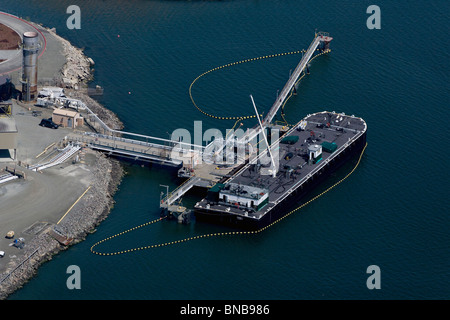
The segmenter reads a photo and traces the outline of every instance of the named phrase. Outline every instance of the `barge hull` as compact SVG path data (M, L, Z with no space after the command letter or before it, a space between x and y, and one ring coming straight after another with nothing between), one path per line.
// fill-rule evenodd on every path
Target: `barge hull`
M281 218L299 206L305 197L322 182L328 178L341 167L350 160L360 155L366 144L366 131L361 136L343 150L341 154L334 158L307 181L299 186L288 196L280 202L267 213L259 219L212 210L195 207L194 214L197 221L212 223L239 229L250 230L259 230L268 226Z

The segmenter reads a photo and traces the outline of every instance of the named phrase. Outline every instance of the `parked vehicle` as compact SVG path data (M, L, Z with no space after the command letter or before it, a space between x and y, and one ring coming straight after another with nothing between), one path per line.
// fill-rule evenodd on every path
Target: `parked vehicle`
M18 238L17 240L16 238L12 244L12 246L16 247L20 249L24 249L23 248L25 245L25 239L23 238Z
M39 125L45 127L51 128L53 129L57 129L58 127L59 126L50 119L42 119Z

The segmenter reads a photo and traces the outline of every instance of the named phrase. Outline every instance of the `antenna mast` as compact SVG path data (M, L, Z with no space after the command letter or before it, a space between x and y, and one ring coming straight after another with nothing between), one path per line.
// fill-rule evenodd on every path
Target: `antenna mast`
M267 149L269 153L272 164L272 176L275 177L276 175L276 168L275 164L270 148L270 146L267 139L265 134L264 127L263 127L255 104L252 95L250 95L251 100L254 107L259 124L261 128L262 133L267 146Z

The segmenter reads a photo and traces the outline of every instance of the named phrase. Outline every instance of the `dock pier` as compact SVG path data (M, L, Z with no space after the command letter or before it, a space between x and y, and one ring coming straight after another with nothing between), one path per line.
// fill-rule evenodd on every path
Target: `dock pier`
M210 188L220 181L222 182L238 171L242 163L236 163L220 166L214 161L213 155L223 151L224 145L220 151L214 150L213 141L207 147L177 141L111 129L93 112L83 102L77 101L76 108L87 112L89 118L94 119L93 123L97 126L96 131L104 133L80 132L75 132L67 137L72 144L82 145L104 153L109 156L149 163L155 163L167 167L177 168L179 177L188 178L181 185L170 193L167 186L165 197L161 195L160 206L163 215L167 214L177 217L179 221L187 221L188 209L179 204L180 199L190 190L194 187ZM241 142L250 141L262 132L261 127L268 128L279 110L290 97L291 91L296 90L295 86L301 75L305 70L309 73L308 64L318 50L321 53L329 51L329 44L332 39L327 33L320 32L315 34L314 38L295 69L270 109L262 121L262 127L255 126L254 130L250 130L240 140ZM249 160L251 153L257 151L257 147L247 153L244 162ZM208 159L194 164L193 158ZM189 150L181 155L175 148ZM62 101L66 104L73 104L75 101Z
M271 123L276 114L283 104L293 89L295 90L295 84L297 80L305 69L308 69L307 73L309 73L308 62L310 61L317 49L321 51L329 50L329 44L332 39L327 33L320 32L316 33L314 38L310 45L304 54L301 60L290 77L276 100L264 119L264 124L268 124Z

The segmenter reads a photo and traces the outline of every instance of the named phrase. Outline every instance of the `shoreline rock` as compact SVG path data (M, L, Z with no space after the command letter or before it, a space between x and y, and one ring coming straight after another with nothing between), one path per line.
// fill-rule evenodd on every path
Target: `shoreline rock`
M101 153L87 149L91 153L95 155L96 159L95 164L91 169L94 181L89 192L89 196L84 197L71 211L57 227L73 240L69 246L62 245L48 233L53 226L33 237L27 242L23 250L23 257L28 257L33 254L29 259L24 262L23 258L12 258L8 266L8 270L0 275L0 281L6 278L0 285L0 300L3 300L20 288L36 275L40 266L51 259L56 254L67 249L72 245L85 240L86 236L106 218L114 204L113 197L119 186L124 175L124 170L120 162L106 157ZM84 102L111 128L119 130L123 129L123 125L116 115L86 94L76 90L93 78L92 71L93 60L85 56L81 50L71 45L69 41L57 35L53 29L45 28L63 43L66 62L61 71L63 82L71 96ZM10 271L18 269L9 275ZM37 248L39 250L33 255Z
M93 75L90 67L94 65L94 60L84 55L83 50L74 46L67 40L63 38L57 34L55 28L46 28L46 30L62 43L64 50L64 54L66 58L66 63L62 68L60 73L62 85L70 89L79 89L81 84L86 84L93 79Z

